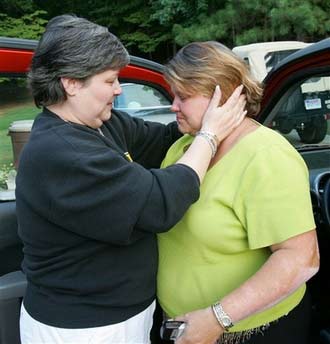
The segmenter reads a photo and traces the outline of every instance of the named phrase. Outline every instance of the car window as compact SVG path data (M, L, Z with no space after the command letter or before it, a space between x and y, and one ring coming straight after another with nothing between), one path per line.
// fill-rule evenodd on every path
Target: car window
M13 163L17 166L18 156L20 151L27 140L29 135L33 120L40 111L34 104L30 91L28 90L26 78L10 77L0 77L0 167L6 165ZM114 108L128 113L133 116L137 116L146 120L168 123L175 120L175 114L170 110L171 102L163 93L153 86L134 83L122 83L122 94L115 99Z
M151 86L147 85L140 84L134 83L121 83L122 90L122 94L116 98L117 99L115 103L117 108L131 108L135 106L138 107L150 107L170 105L170 103L160 91Z
M272 121L268 124L284 136L297 148L308 145L330 145L330 75L324 75L322 76L317 76L306 79L302 82L291 87L284 95L279 102L274 108L270 117Z
M270 52L265 55L265 61L266 69L267 73L269 73L271 69L275 66L282 60L291 54L299 50L300 49L293 49L289 50L275 51Z
M114 106L115 109L127 112L132 116L139 117L145 120L161 122L162 123L168 123L175 120L175 114L170 110L171 104L170 100L160 91L156 88L150 85L135 83L121 83L122 93L115 99Z
M246 64L249 65L250 65L250 63L248 57L244 57L243 59Z
M30 93L27 87L25 78L9 77L0 77L0 147L0 166L8 165L14 161L15 148L20 148L17 146L25 144L24 143L27 131L31 126L33 120L39 111L35 106ZM20 121L24 119L24 122L16 123ZM12 141L15 141L13 146Z

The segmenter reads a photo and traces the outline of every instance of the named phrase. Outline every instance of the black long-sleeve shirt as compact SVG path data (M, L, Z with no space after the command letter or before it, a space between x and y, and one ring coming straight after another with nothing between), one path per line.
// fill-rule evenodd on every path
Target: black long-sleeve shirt
M32 317L43 323L62 328L83 328L107 325L123 321L145 309L155 299L155 281L158 255L155 234L169 229L181 218L186 210L199 197L199 181L195 172L187 166L178 164L164 169L157 169L168 148L179 136L175 122L167 126L135 119L123 113L113 111L112 118L101 127L102 132L77 124L66 122L45 108L35 121L29 140L21 155L17 179L16 196L19 234L24 244L24 255L23 268L29 282L24 302L25 307ZM129 161L127 151L134 161Z

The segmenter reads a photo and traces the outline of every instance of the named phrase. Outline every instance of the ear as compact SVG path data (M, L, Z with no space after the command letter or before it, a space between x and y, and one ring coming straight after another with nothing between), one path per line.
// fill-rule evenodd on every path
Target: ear
M63 77L61 77L61 82L65 91L68 96L72 96L76 95L77 91L81 88L81 83L79 80L71 78Z

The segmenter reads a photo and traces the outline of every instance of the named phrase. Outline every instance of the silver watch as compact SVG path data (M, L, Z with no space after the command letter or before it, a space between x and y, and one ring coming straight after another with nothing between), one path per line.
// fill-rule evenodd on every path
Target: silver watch
M230 317L223 309L220 303L218 302L214 304L213 303L212 308L213 312L216 318L219 323L224 329L226 331L227 331L232 327L234 326Z

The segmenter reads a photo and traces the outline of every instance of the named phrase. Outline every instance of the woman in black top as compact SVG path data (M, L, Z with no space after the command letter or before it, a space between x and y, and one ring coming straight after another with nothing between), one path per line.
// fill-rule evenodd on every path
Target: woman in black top
M187 209L199 197L199 186L218 143L242 120L245 101L238 88L224 106L218 107L221 93L218 87L205 114L201 135L197 136L181 160L166 169L158 169L168 147L180 136L176 123L165 125L143 121L111 109L114 98L121 93L118 77L119 72L129 61L128 53L118 39L105 28L75 16L62 15L49 22L36 50L29 75L30 86L37 106L44 108L36 118L29 141L24 148L19 164L16 193L19 234L24 244L23 268L28 280L28 284L21 315L21 338L23 344L40 342L63 343L87 341L103 342L147 343L155 297L155 279L157 263L157 249L155 233L166 231L178 221Z

